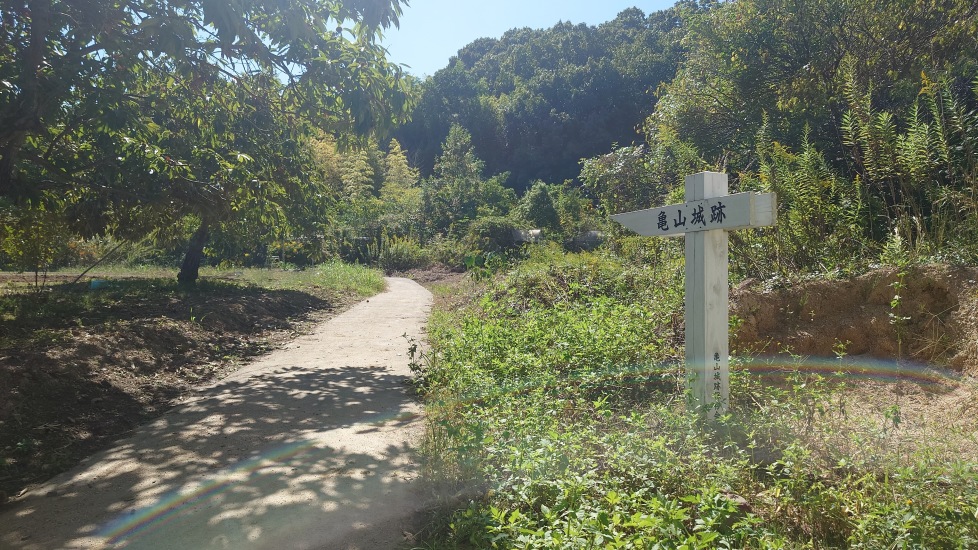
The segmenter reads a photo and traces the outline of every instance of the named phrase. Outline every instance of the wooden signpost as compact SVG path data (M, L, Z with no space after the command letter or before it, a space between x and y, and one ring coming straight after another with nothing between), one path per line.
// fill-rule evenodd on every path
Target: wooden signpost
M729 195L726 173L702 172L685 178L686 203L613 215L612 219L638 234L646 236L685 236L685 352L689 394L692 406L712 419L726 411L729 398L728 275L728 231L773 225L776 218L776 197L774 193L741 193Z

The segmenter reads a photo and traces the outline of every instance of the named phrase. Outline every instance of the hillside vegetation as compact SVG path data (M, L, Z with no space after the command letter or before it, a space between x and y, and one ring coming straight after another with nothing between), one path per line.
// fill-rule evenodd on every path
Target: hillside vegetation
M338 10L345 23L365 19L360 38L335 42L337 36L299 32L300 19L286 15L269 27L246 17L241 28L217 26L222 45L239 45L240 62L214 54L215 43L151 34L123 19L117 33L97 34L103 26L58 12L63 27L38 27L27 12L12 14L3 36L0 106L5 119L21 121L2 136L0 267L41 272L52 267L90 263L119 245L129 263L181 263L182 281L191 282L197 264L268 265L274 261L303 266L334 257L404 270L437 261L458 269L514 247L513 229L541 228L549 240L562 243L590 230L615 232L604 214L680 200L683 176L709 168L730 173L732 191L776 191L780 197L778 227L735 237L733 257L740 275L762 278L810 273L857 273L877 262L932 260L966 264L975 260L978 81L978 8L963 0L889 0L883 4L854 0L748 0L733 2L683 2L651 15L634 8L599 26L561 24L544 30L519 29L463 47L446 68L420 83L388 65L372 42L378 30L397 21L400 5ZM68 51L43 76L65 85L42 89L15 59L31 52L31 39ZM98 53L125 34L158 45L112 57ZM274 50L266 55L240 45L248 24L268 35ZM217 16L187 11L174 24L206 25ZM28 123L15 115L36 99L39 116ZM284 64L295 78L285 83L270 76ZM94 32L90 48L70 41ZM149 19L166 27L166 15L148 14ZM71 63L83 64L87 71L74 75Z
M780 345L781 356L767 359L744 353L731 358L730 413L708 425L687 408L681 364L682 257L635 239L622 241L612 252L572 254L540 247L517 267L470 294L463 308L458 299L437 313L430 329L432 346L415 365L427 403L426 474L443 505L429 526L426 548L968 548L978 544L978 421L975 411L976 379L913 363L898 352L899 334L885 340L895 348L886 360L848 356L848 342L836 340L828 357L794 354L786 341ZM780 302L763 299L776 322L803 323L809 310L783 312L799 306L791 297ZM812 312L834 297L831 285L804 287ZM907 303L929 303L924 292L905 289ZM962 310L972 311L978 300L972 289ZM873 291L894 298L894 288L883 284ZM903 334L908 353L914 334ZM969 348L974 342L952 341L947 343ZM902 319L899 303L889 311Z
M622 12L615 20L594 27L564 23L545 30L513 29L498 39L481 39L462 48L447 66L425 82L412 120L398 129L396 134L425 176L431 172L441 144L453 124L459 124L471 132L474 145L490 173L508 173L508 184L521 193L537 180L558 183L578 177L580 159L604 153L615 143L629 144L636 139L636 125L653 112L656 87L673 79L683 51L681 9L675 8L647 15L635 7Z

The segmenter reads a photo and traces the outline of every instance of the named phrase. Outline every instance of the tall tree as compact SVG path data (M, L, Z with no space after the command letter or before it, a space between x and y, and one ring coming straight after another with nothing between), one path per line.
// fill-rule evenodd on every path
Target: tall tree
M538 180L520 200L515 209L515 214L535 228L543 229L550 234L560 232L561 228L559 216L546 183Z
M0 196L14 202L46 194L88 196L101 212L132 221L148 210L166 210L153 200L165 196L161 204L183 203L207 213L230 211L233 193L221 184L222 173L250 174L238 188L277 198L259 189L279 176L274 165L282 155L220 155L198 154L191 140L208 138L198 148L228 152L244 149L240 139L249 124L258 140L267 118L274 117L292 133L271 144L292 148L309 124L332 132L361 133L390 124L404 112L410 93L398 67L388 64L376 39L381 30L397 23L401 0L313 0L220 2L196 0L122 2L117 0L3 0L0 4ZM212 223L203 217L193 245L203 242ZM195 260L190 256L180 279L195 280ZM227 109L247 104L245 117L235 117ZM178 113L169 107L180 104L191 112ZM174 113L172 120L161 120L159 112ZM235 97L234 106L218 98ZM146 186L160 188L154 193L144 193ZM225 160L235 165L215 170Z
M470 221L479 215L499 214L501 209L507 211L516 198L512 190L502 188L507 174L497 175L487 180L483 180L484 162L476 155L470 132L458 125L453 125L442 147L442 153L436 161L432 177L424 181L422 186L424 215L429 231L435 232L444 231L458 235L463 234Z
M385 166L384 181L380 195L385 211L383 224L389 233L400 235L414 234L420 238L423 229L421 225L421 213L422 195L418 170L409 164L406 154L396 140L391 140L384 164Z

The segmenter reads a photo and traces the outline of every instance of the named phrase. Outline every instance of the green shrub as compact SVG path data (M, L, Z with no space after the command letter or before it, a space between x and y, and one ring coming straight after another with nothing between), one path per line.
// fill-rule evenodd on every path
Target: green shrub
M425 248L428 253L431 260L454 270L464 270L467 253L465 246L459 241L446 236L439 235L425 245Z
M408 237L399 237L395 236L381 240L382 244L377 257L377 265L387 273L405 271L416 268L424 267L430 262L427 254L416 241Z
M381 292L385 289L386 283L381 273L374 269L359 265L345 263L338 261L331 261L317 266L317 276L323 287L333 289L340 292L349 293L365 297Z
M588 302L599 297L607 297L626 303L636 303L646 305L654 296L665 301L660 304L663 308L668 304L681 304L679 296L672 292L664 294L659 291L676 289L676 277L681 275L682 259L669 253L661 254L660 261L651 263L625 261L619 256L598 252L589 252L577 254L565 254L556 244L529 247L528 258L514 269L506 283L496 290L501 300L526 308L534 304L547 306L562 302ZM659 269L669 265L677 269Z
M513 233L518 229L513 221L507 218L494 216L489 216L476 219L470 225L464 243L466 248L471 251L477 251L482 253L491 252L499 252L513 249L517 244Z
M71 236L61 212L40 202L22 207L5 207L0 212L0 261L5 261L6 267L35 274L35 285L41 285L39 275L57 267L59 260L64 260L68 254L68 247Z
M871 205L860 188L859 181L842 177L833 172L820 152L806 139L798 153L793 153L779 143L768 141L763 129L758 139L758 151L761 161L760 171L756 174L742 173L740 181L742 191L777 192L777 220L773 227L731 233L732 270L746 277L769 278L773 276L790 277L805 273L850 273L861 269L871 255L875 254L876 246L869 238L868 229L871 223Z
M514 210L514 214L529 224L531 229L543 229L548 235L557 234L561 231L560 219L552 198L549 192L547 184L537 180L521 199Z

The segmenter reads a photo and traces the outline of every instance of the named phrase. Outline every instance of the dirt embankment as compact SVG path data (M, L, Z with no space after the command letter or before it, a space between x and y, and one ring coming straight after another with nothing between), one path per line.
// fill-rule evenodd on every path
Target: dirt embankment
M896 269L880 269L850 280L816 280L798 283L786 288L766 289L754 280L746 281L731 291L731 314L740 319L731 341L731 346L734 351L770 354L788 351L799 355L832 357L841 348L849 355L889 359L905 358L949 368L960 373L978 375L978 267L923 266L909 269L902 274Z

